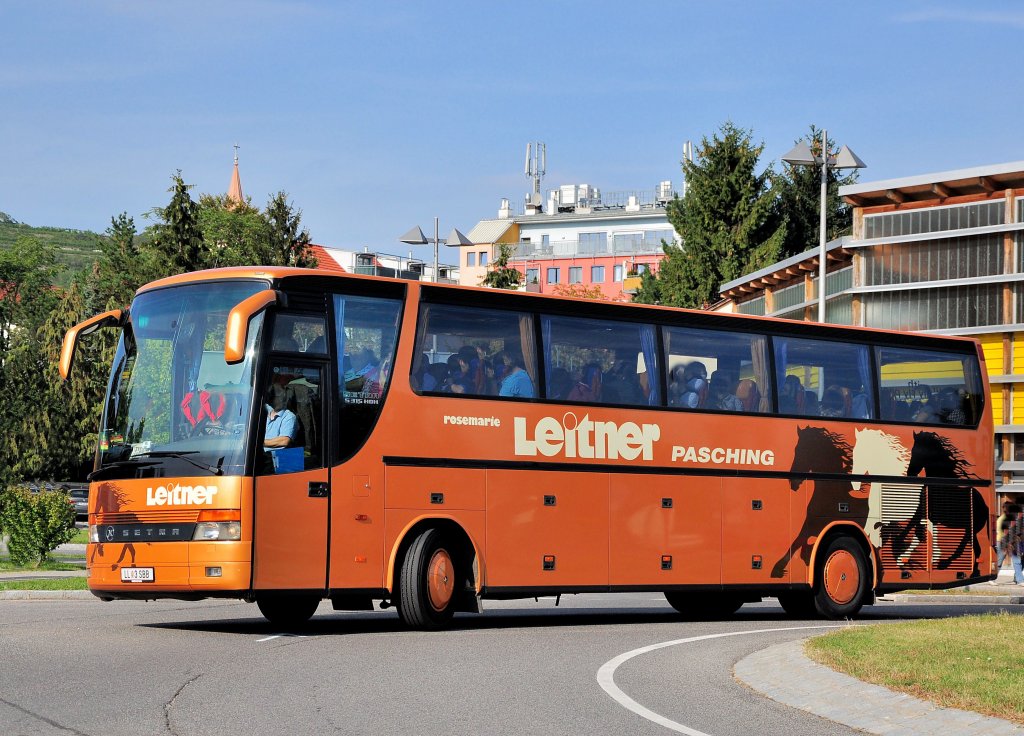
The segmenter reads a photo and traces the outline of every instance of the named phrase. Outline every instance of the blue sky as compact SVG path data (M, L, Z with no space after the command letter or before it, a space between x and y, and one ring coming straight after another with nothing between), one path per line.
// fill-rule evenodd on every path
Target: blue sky
M316 243L406 253L397 238L415 224L468 231L478 220L495 216L502 196L520 203L530 184L523 173L525 144L536 139L547 143L548 173L542 187L586 182L608 191L651 189L664 178L679 186L682 143L713 134L726 119L748 129L765 145L764 162L778 159L814 122L868 163L862 182L1024 159L1024 116L1019 51L1024 45L1024 5L1014 2L919 0L843 3L746 1L580 2L293 2L282 0L145 2L0 0L0 209L28 224L104 230L111 216L125 210L143 227L142 213L167 201L170 176L179 168L198 193L227 191L235 142L239 143L243 188L259 206L281 188L296 202Z

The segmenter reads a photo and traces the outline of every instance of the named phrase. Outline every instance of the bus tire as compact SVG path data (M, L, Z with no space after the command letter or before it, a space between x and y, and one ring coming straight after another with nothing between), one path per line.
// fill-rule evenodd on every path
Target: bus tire
M265 618L272 624L283 629L292 629L299 628L306 624L316 611L321 600L319 596L308 595L257 597L257 606Z
M813 597L814 607L820 615L829 619L841 619L851 617L857 614L863 605L869 592L869 568L861 545L850 536L841 535L832 538L825 547L824 552L818 559L816 581Z
M453 617L456 600L456 589L460 580L456 564L458 557L445 535L439 529L431 528L419 533L407 549L402 562L399 589L398 613L403 623L411 628L426 630L436 630L445 627Z
M687 619L714 618L724 618L733 615L744 603L743 598L735 594L718 592L666 591L665 596L670 605Z
M815 605L813 593L809 591L793 591L795 592L779 593L778 598L779 604L787 615L792 618L805 619L818 617L818 613Z

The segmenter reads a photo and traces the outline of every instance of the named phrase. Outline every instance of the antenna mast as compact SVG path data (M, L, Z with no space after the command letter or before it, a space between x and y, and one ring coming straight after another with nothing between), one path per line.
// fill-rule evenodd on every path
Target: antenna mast
M527 200L538 206L541 202L541 179L546 175L546 144L542 142L527 143L525 167L525 175L533 181L532 191Z

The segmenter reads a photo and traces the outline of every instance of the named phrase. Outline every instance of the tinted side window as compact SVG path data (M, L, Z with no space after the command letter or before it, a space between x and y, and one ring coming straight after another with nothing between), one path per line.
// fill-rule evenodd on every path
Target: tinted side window
M771 411L771 389L767 343L765 336L687 328L665 328L663 332L667 362L668 405L680 409L704 409L761 413Z
M660 404L657 368L656 331L651 325L603 320L545 316L541 318L543 340L546 398L600 404L622 404L643 406Z
M293 352L304 352L326 354L326 335L325 319L318 315L302 315L283 313L278 313L275 322L272 349L276 351Z
M908 421L936 424L975 425L980 417L983 406L983 392L978 363L976 357L932 351L896 348L878 348L881 381L880 386L881 416L885 420Z
M469 396L502 396L526 399L537 397L537 377L533 318L531 314L511 311L428 304L420 308L419 325L411 378L414 391Z
M778 407L779 413L836 418L854 418L869 419L877 416L873 403L873 370L870 350L867 346L805 339L775 338L773 342L778 390Z
M401 307L401 300L370 297L334 295L334 312L339 393L338 408L341 414L338 450L342 459L349 457L363 444L380 412L382 399L391 376Z

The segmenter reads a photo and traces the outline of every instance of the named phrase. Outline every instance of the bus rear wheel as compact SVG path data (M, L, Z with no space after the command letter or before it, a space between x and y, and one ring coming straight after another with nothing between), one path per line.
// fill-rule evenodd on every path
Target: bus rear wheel
M308 622L318 608L321 597L312 595L297 595L291 596L283 595L281 596L270 596L257 598L257 606L265 618L272 624L284 629L292 629L301 627Z
M856 540L848 536L838 536L830 540L817 564L817 574L813 600L815 608L821 616L830 619L839 619L851 617L858 613L867 597L869 590L869 569L863 550Z
M456 563L457 555L443 533L437 529L427 529L417 535L407 550L402 563L399 589L398 614L408 627L426 630L434 630L442 628L450 622L454 613L457 584L461 583Z
M715 592L666 591L665 596L670 605L683 616L690 619L709 618L723 618L733 615L744 603L743 598L735 594Z

